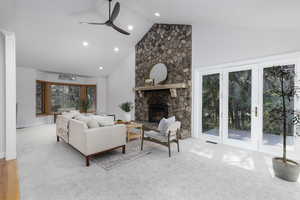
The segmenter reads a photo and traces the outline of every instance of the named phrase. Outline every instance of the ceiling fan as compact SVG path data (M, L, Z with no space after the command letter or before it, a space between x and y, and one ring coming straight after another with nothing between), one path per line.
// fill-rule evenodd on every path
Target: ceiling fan
M112 12L111 11L111 4L112 0L108 0L109 2L109 18L106 22L102 23L92 22L80 22L80 24L84 24L97 25L105 25L111 27L117 31L121 33L126 35L130 35L130 33L129 33L115 25L114 22L119 14L120 10L120 3L118 2L116 3Z

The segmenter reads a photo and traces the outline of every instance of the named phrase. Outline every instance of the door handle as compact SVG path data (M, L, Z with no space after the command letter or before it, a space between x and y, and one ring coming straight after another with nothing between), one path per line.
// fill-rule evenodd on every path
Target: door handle
M255 110L255 117L258 117L258 107L256 105Z

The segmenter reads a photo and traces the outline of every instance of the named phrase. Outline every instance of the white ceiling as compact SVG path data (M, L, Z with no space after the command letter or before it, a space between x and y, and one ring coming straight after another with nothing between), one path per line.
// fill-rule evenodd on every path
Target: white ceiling
M261 31L265 30L284 31L300 30L300 0L294 0L285 1L281 0L228 0L224 1L218 0L118 0L121 4L121 11L116 23L125 29L129 23L134 26L131 37L125 36L105 26L98 26L80 25L78 21L106 21L108 0L16 0L16 24L17 46L17 66L24 67L30 67L49 71L68 72L86 75L101 76L108 75L129 53L136 43L149 29L154 22L164 23L189 24L195 25L208 24ZM115 46L119 46L120 52L116 53L112 50ZM152 13L159 12L162 16L158 19ZM83 41L90 42L87 48L82 46ZM101 66L105 68L101 71L97 70Z

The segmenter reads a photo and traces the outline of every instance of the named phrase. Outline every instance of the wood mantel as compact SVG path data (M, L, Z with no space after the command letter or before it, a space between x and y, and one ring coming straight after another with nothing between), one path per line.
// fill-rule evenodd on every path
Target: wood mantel
M143 91L147 91L160 90L170 90L171 97L175 98L176 96L177 98L177 93L176 89L184 89L188 87L189 86L185 83L178 83L176 84L169 84L159 85L149 86L139 87L135 88L135 92L136 91L139 93L140 97L143 97Z

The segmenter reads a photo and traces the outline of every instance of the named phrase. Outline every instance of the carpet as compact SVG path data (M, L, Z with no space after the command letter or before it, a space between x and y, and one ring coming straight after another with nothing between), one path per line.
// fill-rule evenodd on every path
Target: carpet
M101 156L97 156L95 162L91 162L91 166L86 168L84 157L64 142L56 142L55 131L55 125L44 125L39 127L27 128L17 131L17 151L20 182L20 190L21 200L171 200L272 200L300 200L300 184L286 182L275 177L272 170L272 156L265 154L232 147L220 144L210 144L198 139L188 139L180 141L181 153L176 152L176 145L172 146L172 157L168 158L168 149L161 145L145 142L143 154L137 149L136 153L131 153L131 143L133 150L139 146L129 142L127 153L123 156L120 150Z
M146 150L142 151L140 149L140 140L133 140L135 141L130 141L126 146L126 154L122 154L120 150L116 150L108 152L104 154L101 154L95 157L92 157L91 161L92 165L94 163L106 170L111 170L117 167L119 167L125 164L127 164L133 161L141 158L152 153L151 152Z

